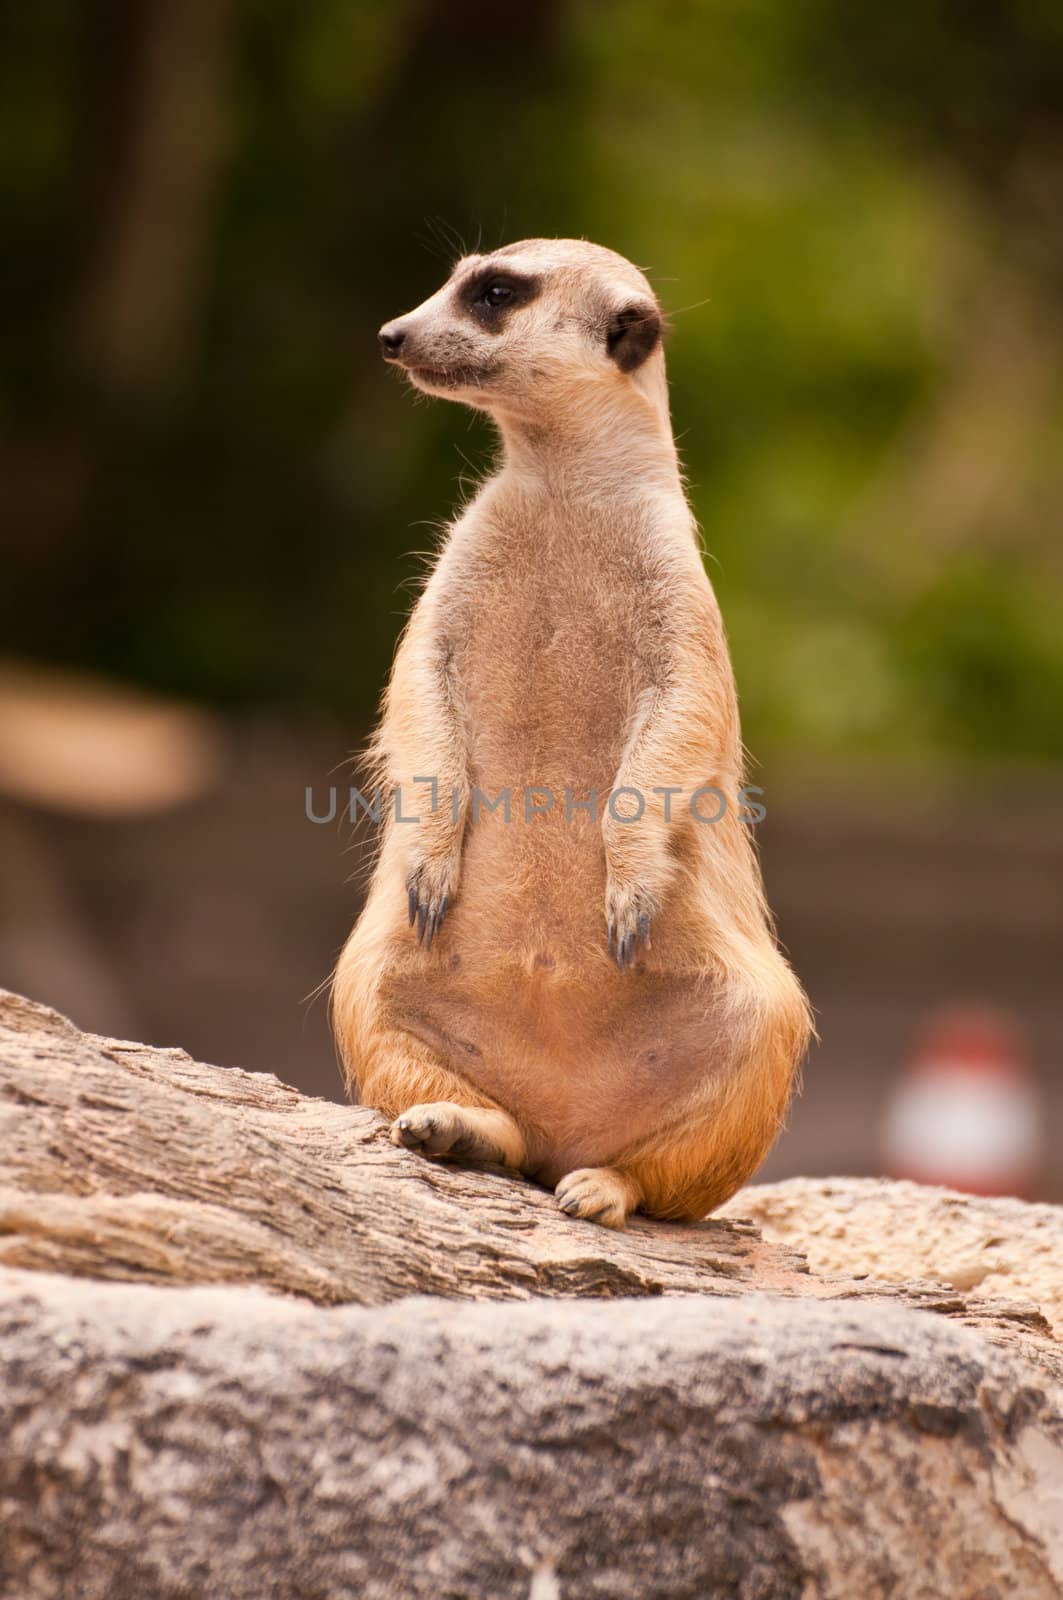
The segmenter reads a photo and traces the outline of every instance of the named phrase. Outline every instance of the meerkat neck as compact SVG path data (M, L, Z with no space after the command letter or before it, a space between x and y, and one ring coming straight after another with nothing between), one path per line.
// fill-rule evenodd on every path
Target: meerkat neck
M614 499L640 493L682 493L678 459L667 411L648 396L628 393L622 396L596 395L590 403L581 399L579 406L561 403L553 416L542 418L499 417L504 451L503 472L527 485L534 484L554 495L565 498Z

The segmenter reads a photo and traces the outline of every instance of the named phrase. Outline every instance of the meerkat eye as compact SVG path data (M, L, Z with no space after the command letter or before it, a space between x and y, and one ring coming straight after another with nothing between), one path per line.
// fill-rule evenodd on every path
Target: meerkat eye
M491 309L497 309L511 299L513 295L513 288L501 281L496 281L487 285L482 292L480 298L480 303Z
M537 279L488 268L465 285L461 292L460 305L477 320L484 330L493 334L501 333L511 313L517 308L525 306L537 297L540 286Z

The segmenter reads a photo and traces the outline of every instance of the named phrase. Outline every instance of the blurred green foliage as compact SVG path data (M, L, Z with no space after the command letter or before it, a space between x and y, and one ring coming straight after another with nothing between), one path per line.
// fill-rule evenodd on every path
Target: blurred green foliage
M422 0L89 0L83 5L8 6L0 16L0 240L5 583L0 608L5 646L229 704L280 703L337 710L358 732L371 715L422 558L467 478L491 460L487 426L446 405L417 404L376 360L375 327L435 289L458 251L530 235L587 235L647 267L675 324L669 354L675 422L734 650L749 745L832 752L1063 758L1063 452L1063 10L1048 0L938 0L900 9L849 0L526 0L521 8Z

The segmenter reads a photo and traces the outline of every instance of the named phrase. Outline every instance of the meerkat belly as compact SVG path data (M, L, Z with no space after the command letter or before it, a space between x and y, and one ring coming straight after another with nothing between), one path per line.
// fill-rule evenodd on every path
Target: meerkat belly
M652 961L621 975L608 953L604 912L606 871L600 820L627 738L640 686L623 645L631 630L615 577L607 600L583 565L580 584L543 583L534 606L518 611L498 592L483 603L475 631L455 662L469 731L472 796L458 894L441 939L423 964L405 965L392 979L404 1024L469 1081L520 1119L530 1133L534 1164L550 1182L575 1166L599 1164L651 1130L704 1072L713 1047L713 994L689 976L667 974Z
M481 608L477 625L456 661L468 731L471 796L462 863L462 924L478 965L498 958L512 971L583 971L604 937L605 858L600 822L628 735L636 694L617 648L626 627L616 592L608 600L588 570L570 571L555 558L528 602L526 573L518 580L522 604L500 583Z
M457 949L444 959L438 981L419 981L412 972L391 977L389 1000L407 1030L432 1048L446 1065L517 1118L527 1136L531 1167L551 1183L576 1167L605 1164L673 1115L686 1096L728 1057L718 1001L712 980L646 971L621 975L589 963L586 972L558 974L545 950L524 967L499 963L479 968L467 958L461 937Z

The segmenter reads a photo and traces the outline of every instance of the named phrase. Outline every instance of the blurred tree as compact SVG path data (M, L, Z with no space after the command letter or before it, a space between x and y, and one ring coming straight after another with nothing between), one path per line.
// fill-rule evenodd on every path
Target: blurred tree
M79 329L88 370L96 369L101 389L115 391L169 384L179 375L186 342L193 337L192 323L212 221L214 190L222 159L238 0L89 0L80 17L83 40L83 102L80 124L95 155L95 195Z
M1056 441L1063 404L1063 21L1049 0L931 0L917 11L823 0L713 0L651 7L642 0L536 0L502 11L481 1L109 0L0 8L0 179L3 183L0 420L5 566L0 615L5 646L221 701L333 707L357 730L369 718L430 530L491 448L485 426L446 406L416 408L374 357L375 326L434 289L460 249L542 232L596 236L649 267L677 324L670 360L676 421L734 644L749 742L828 749L1063 757L1063 568L1057 536L1063 479Z

